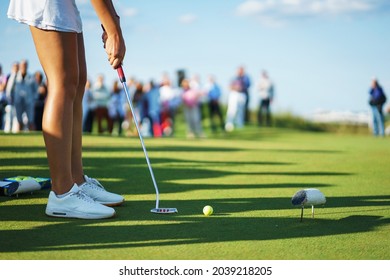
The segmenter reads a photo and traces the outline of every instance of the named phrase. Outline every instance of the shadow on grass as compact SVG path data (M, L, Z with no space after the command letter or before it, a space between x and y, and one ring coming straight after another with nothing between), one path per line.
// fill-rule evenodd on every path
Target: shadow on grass
M151 157L152 166L157 180L164 188L164 181L168 181L188 179L196 179L219 178L232 175L265 176L327 176L352 175L351 173L341 172L328 172L324 171L314 172L293 172L289 171L265 172L260 169L265 166L290 166L296 164L291 162L248 160L242 161L238 160L232 161L232 153L242 151L249 151L244 147L219 147L203 145L196 146L182 145L172 146L168 145L156 146L155 140L153 146L146 149L151 152L175 153L184 152L191 154L204 153L205 160L186 160L168 157ZM140 188L132 189L130 193L144 193L150 183L150 179L144 157L133 157L134 152L143 152L139 144L129 143L129 145L115 147L111 146L106 147L86 145L83 150L87 152L101 153L101 157L96 157L85 156L84 161L86 173L91 176L101 178L110 178L120 183L113 182L113 187L124 193L128 192L128 188L123 186L141 186ZM12 177L20 175L40 177L50 177L49 173L45 150L43 146L24 145L27 141L23 141L23 146L0 147L0 152L10 152L16 155L12 158L2 158L2 165L8 167L0 170L0 178ZM337 153L341 151L313 149L266 149L259 147L267 152L294 153L311 153L315 154L332 153ZM243 165L258 166L260 171L248 172L239 171ZM28 139L32 136L38 136L33 134L11 135L10 139ZM225 171L209 170L224 167L230 168L238 167L236 171ZM43 155L32 158L24 157L30 153L40 153ZM105 137L94 137L104 142ZM107 141L112 141L113 137L107 137ZM213 155L212 152L224 154ZM117 178L112 178L114 173ZM93 141L93 137L88 140Z
M228 147L206 146L201 145L197 146L181 145L170 146L170 145L159 146L159 145L153 142L153 146L146 146L147 152L218 152L235 152L253 150L252 148L245 148L245 146L241 148L237 147ZM141 147L137 142L137 146L130 142L128 146L113 146L83 146L83 152L98 152L111 154L112 153L141 152L143 151ZM340 150L308 149L278 149L258 147L254 150L281 153L296 153L329 154L344 153ZM44 146L25 146L0 147L0 153L5 152L19 153L21 154L25 153L40 152L47 153Z
M324 219L322 215L318 214L316 219L306 219L300 224L298 208L295 216L273 217L261 217L239 216L248 211L293 209L289 202L291 198L260 198L224 199L209 201L202 200L178 201L164 201L165 207L177 207L180 213L172 215L161 215L149 213L150 208L154 206L152 201L128 201L124 206L116 208L118 214L115 219L94 221L72 219L68 220L49 218L44 215L44 205L3 206L0 221L5 222L39 222L40 226L29 228L6 229L0 230L0 252L35 252L57 250L81 250L126 248L224 242L272 240L295 238L328 236L372 231L376 228L390 223L390 219L375 215L353 215L339 219ZM365 197L347 197L329 198L331 208L363 206L390 206L390 196L367 196ZM207 218L198 214L204 204L212 204L216 213L212 216ZM80 255L80 259L88 258L88 253ZM105 258L110 259L109 251L105 251ZM322 208L321 213L326 211Z
M217 161L213 158L209 160L187 160L171 158L164 158L159 157L153 159L152 165L155 176L159 186L164 193L187 191L199 189L221 189L244 188L284 188L295 187L299 188L312 187L320 187L331 186L328 184L319 183L307 184L262 184L250 183L247 179L245 184L230 183L227 179L225 184L216 185L205 182L201 184L184 184L173 181L177 180L184 181L219 178L238 175L253 177L258 181L262 177L266 176L307 177L350 176L354 173L327 171L263 171L266 166L278 166L282 168L291 166L295 163L272 161L224 161L226 160ZM98 178L106 185L110 185L110 190L114 190L123 194L146 194L154 191L148 169L144 157L133 158L121 157L117 158L113 157L89 157L84 160L86 172L89 176ZM19 158L3 159L2 161L5 166L12 166L12 170L0 170L0 177L2 178L20 175L38 177L49 177L49 173L47 169L47 159L38 157L25 160ZM250 166L251 171L258 166L258 170L248 172L244 165ZM114 173L116 177L112 177Z
M118 217L112 220L92 221L55 219L44 216L45 204L31 204L29 196L20 196L19 201L13 205L0 204L1 209L0 222L5 224L0 227L0 252L33 252L63 250L85 250L86 254L81 254L79 258L86 258L87 250L125 248L205 243L286 239L291 238L335 235L369 231L389 223L389 219L371 215L352 216L338 220L318 218L306 220L299 224L299 210L292 210L292 216L276 217L262 217L260 212L256 217L239 216L252 211L293 209L290 202L292 198L250 198L211 200L193 200L163 201L161 207L177 207L181 213L174 215L155 215L150 213L155 201L129 201L123 206L117 208ZM317 181L319 176L348 176L353 174L348 172L318 171L292 171L289 167L296 164L291 162L265 161L257 160L233 161L231 154L227 159L215 158L211 152L233 152L247 150L238 148L189 147L151 147L147 151L204 153L203 160L181 159L170 157L151 157L153 168L161 193L177 193L198 190L248 189L328 187L333 185L321 183L310 184L306 183L252 183L251 177L256 178L263 176L311 177ZM125 154L139 149L128 147L86 147L87 152L101 152L101 157L86 157L84 161L88 175L99 178L104 185L110 185L110 190L124 194L155 194L146 165L144 157L131 157ZM0 170L0 177L20 175L48 177L48 171L42 170L47 164L47 159L43 156L32 158L27 160L21 157L2 159L2 164L12 166L12 170ZM389 206L388 197L360 197L328 198L330 207L367 206ZM228 177L235 175L242 175L248 177L241 185L226 178L225 184L210 184L207 179ZM26 153L43 151L42 148L25 146L23 147L3 148L2 151L12 151L21 156ZM318 154L339 152L323 150L266 150L277 152L308 153ZM216 213L207 219L199 214L205 204L212 204ZM47 192L43 191L33 194L37 198L47 198ZM277 167L279 171L265 171L266 166ZM190 181L199 179L206 179L203 184L197 184ZM255 171L248 172L244 165L250 166L251 170L258 166ZM189 182L191 184L182 184L174 180ZM10 198L0 198L1 203ZM119 157L114 157L111 153L117 153Z
M248 161L241 160L233 161L225 160L221 157L216 160L199 160L186 160L173 158L155 157L149 161L153 164L169 164L169 166L178 167L184 166L193 166L220 167L229 166L252 165L281 165L279 166L288 165L292 165L295 163L274 161L256 161L258 160ZM85 167L94 167L115 168L124 166L127 168L137 165L146 165L146 159L143 157L133 157L129 158L125 156L121 157L86 157L83 159ZM9 158L2 159L2 166L14 166L16 170L20 166L25 166L27 165L32 167L37 166L39 167L48 165L46 157L25 158L19 157Z

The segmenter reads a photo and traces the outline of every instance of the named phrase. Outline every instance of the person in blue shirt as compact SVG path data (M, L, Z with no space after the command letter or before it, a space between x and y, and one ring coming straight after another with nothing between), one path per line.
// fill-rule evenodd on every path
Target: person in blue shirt
M378 81L376 78L373 78L370 90L369 89L370 99L369 104L370 104L372 112L373 118L373 133L375 136L379 136L379 135L383 137L385 134L384 124L383 105L384 105L386 101L386 97L383 90Z
M219 86L216 82L216 80L214 76L209 76L209 83L207 87L207 93L209 109L209 113L211 128L213 133L217 132L217 125L215 121L215 117L218 117L221 130L224 131L224 122L221 110L220 105L221 90Z
M145 84L144 89L144 96L143 94L145 105L145 117L149 118L151 122L151 131L153 136L156 137L161 137L162 135L161 127L160 122L160 113L161 109L160 106L160 94L159 87L155 86L155 82L151 81L150 82Z

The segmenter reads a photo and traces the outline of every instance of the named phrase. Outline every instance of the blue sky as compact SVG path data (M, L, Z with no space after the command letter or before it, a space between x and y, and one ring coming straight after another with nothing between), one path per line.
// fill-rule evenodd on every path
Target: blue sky
M267 70L276 87L275 110L305 115L320 109L331 110L367 111L368 88L372 77L376 76L390 96L390 4L387 0L201 0L113 0L121 20L128 51L124 63L125 74L145 81L151 79L159 80L165 71L175 80L177 69L185 69L189 77L197 73L204 82L209 74L214 74L227 95L229 82L234 76L238 65L245 65L253 84L251 90L252 108L256 108L257 102L256 85L262 69ZM0 62L7 73L13 61L27 58L30 62L30 71L41 69L27 27L6 18L8 1L0 1L1 18ZM109 85L117 73L110 68L101 45L99 22L88 0L77 0L83 21L89 76L93 80L98 73L105 73Z

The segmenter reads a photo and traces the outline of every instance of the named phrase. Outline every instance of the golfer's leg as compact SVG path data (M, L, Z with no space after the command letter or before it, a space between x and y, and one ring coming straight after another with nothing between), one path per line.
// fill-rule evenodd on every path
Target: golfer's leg
M48 80L48 94L44 111L42 127L46 148L52 183L52 189L57 194L62 194L70 190L74 183L71 166L72 154L74 113L74 106L79 80L77 33L72 33L45 31L32 27L31 31L39 58Z
M72 149L71 168L73 179L75 183L80 184L84 182L84 174L83 170L82 157L82 121L83 115L82 102L87 76L87 72L85 54L84 42L82 33L77 34L78 60L78 64L79 74L76 95L73 106L73 122L72 145Z

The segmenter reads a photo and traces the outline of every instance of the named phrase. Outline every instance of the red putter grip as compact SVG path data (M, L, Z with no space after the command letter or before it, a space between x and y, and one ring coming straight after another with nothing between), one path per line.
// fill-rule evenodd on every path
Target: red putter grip
M117 69L117 71L119 78L122 83L126 82L126 80L122 66L119 66ZM101 26L104 32L105 32L105 29L103 25L101 23Z
M123 70L122 66L119 66L117 69L117 71L119 78L122 83L126 82L126 80Z

